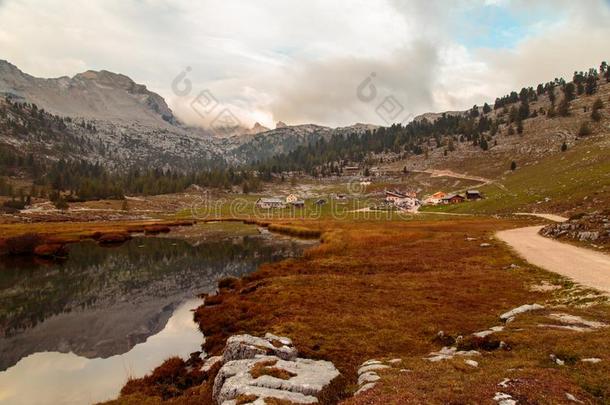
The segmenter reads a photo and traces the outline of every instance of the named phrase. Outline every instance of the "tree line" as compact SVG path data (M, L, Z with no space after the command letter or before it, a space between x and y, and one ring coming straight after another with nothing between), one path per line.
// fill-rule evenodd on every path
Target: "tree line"
M270 179L273 174L298 171L314 176L342 175L346 166L356 164L363 167L366 174L366 168L378 161L374 156L383 153L392 153L399 157L405 158L410 154L416 155L427 154L431 148L444 148L445 155L454 151L457 143L469 142L485 151L497 143L493 138L503 131L507 135L523 134L525 120L544 114L549 118L570 115L570 102L580 95L594 95L598 89L598 81L603 78L610 83L610 70L606 62L601 62L599 70L593 68L586 72L575 72L570 83L559 77L550 82L533 87L524 87L518 92L514 91L507 95L496 99L493 108L486 103L481 107L475 105L464 114L452 115L444 114L433 122L423 119L412 122L406 125L397 124L361 134L334 134L328 139L320 139L307 145L299 146L291 152L278 155L256 164L257 169L265 179ZM603 107L603 100L597 99L591 107L591 119L596 122L601 119L600 111ZM551 103L547 110L531 108L531 104L545 95ZM590 131L585 121L578 135L587 135Z

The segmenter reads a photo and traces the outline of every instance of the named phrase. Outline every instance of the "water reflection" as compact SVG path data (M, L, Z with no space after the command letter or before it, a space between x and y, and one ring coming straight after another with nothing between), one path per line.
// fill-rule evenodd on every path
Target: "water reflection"
M240 276L252 271L261 263L301 254L304 244L292 240L258 236L244 236L236 238L189 240L166 238L136 238L119 247L105 248L92 243L83 243L70 246L69 259L62 263L44 263L23 259L3 260L0 264L0 372L0 384L0 403L87 403L115 396L128 375L140 376L171 355L185 356L201 347L202 337L195 327L189 309L197 305L192 299L201 293L215 290L218 279L228 276ZM44 393L45 401L34 396Z
M88 404L114 398L118 395L120 388L129 376L140 376L146 373L169 357L176 355L185 358L192 352L197 350L202 342L202 336L192 319L191 309L200 304L201 300L189 300L177 309L161 332L148 338L145 343L138 344L125 354L112 356L106 359L89 359L70 353L48 352L37 353L24 358L15 366L0 375L0 404L26 405L37 404Z

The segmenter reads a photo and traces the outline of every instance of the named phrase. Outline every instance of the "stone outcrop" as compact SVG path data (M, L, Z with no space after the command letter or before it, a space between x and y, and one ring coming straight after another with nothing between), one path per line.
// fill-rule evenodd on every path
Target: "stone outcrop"
M294 360L297 356L297 351L292 344L292 341L288 338L274 336L276 335L268 334L263 338L246 335L238 335L230 337L227 341L223 355L223 359L224 363L234 360L250 359L258 356L273 355L284 360Z
M280 359L274 356L261 356L251 359L235 360L225 363L215 378L213 394L215 400L220 404L227 405L240 396L255 396L259 398L274 398L298 404L318 403L323 392L332 385L333 380L339 377L339 373L332 363L325 361L320 361L298 358L288 361ZM263 369L262 376L252 370Z
M558 321L561 324L539 324L538 327L568 330L579 332L587 332L608 327L608 325L603 322L588 320L578 316L562 313L553 313L549 314L548 318L554 321Z
M213 380L212 396L216 403L222 405L249 404L264 404L266 399L275 399L297 404L331 403L336 402L336 392L341 384L340 373L331 362L326 361L298 358L298 352L289 338L267 334L264 338L247 335L236 335L228 339L222 356L211 357L205 361L202 370L208 372L216 366L221 365Z
M591 243L602 249L606 250L610 249L610 210L602 212L596 212L588 214L582 214L574 216L567 221L562 223L551 224L543 228L540 233L544 236L557 239L561 239Z
M517 315L532 311L544 309L544 306L537 304L527 304L513 309L499 316L501 320L508 323L514 319Z
M437 362L445 360L450 360L457 356L463 357L467 357L480 356L480 352L475 350L461 351L456 348L458 347L444 347L439 351L435 352L431 352L425 359L431 362Z
M381 377L378 373L400 365L403 359L397 358L384 361L373 359L368 360L361 364L358 370L358 389L354 395L357 396L374 388L377 384L381 382ZM408 372L411 370L404 369L400 369L400 372Z

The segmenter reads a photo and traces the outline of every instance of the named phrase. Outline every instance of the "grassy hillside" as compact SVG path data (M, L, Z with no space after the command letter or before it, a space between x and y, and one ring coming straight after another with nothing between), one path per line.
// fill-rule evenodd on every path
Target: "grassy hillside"
M570 214L578 212L595 210L610 206L610 136L604 134L579 142L565 152L556 153L537 162L528 163L521 168L518 161L516 170L502 176L495 182L480 189L486 196L485 200L450 206L434 207L426 207L423 211L437 211L461 213L483 213L488 214L532 211L564 213Z
M449 221L405 221L389 223L385 221L304 221L282 222L285 227L307 228L322 232L322 244L307 251L304 257L261 266L258 271L240 280L230 279L223 281L219 294L206 300L206 305L197 310L195 316L205 336L205 351L213 355L219 353L229 335L247 333L259 336L269 332L291 337L303 357L331 360L343 374L346 384L339 397L329 400L346 399L346 404L466 404L491 403L500 382L508 378L515 382L506 391L523 403L564 403L567 391L586 403L608 403L610 392L607 380L610 328L576 335L573 331L539 327L556 308L520 316L502 331L488 338L474 339L471 334L499 324L498 315L526 303L543 303L551 307L561 302L563 311L610 323L608 307L599 296L591 295L588 309L576 308L581 296L569 281L527 265L502 244L489 239L496 230L529 223L489 219L461 219ZM130 380L114 404L179 404L210 403L215 371L207 374L170 359L145 378ZM382 360L400 358L398 365L382 372L380 384L362 396L350 398L357 387L357 367L371 358ZM461 357L434 363L423 358L447 345L457 336L464 336L459 345L463 350L478 349L477 367L468 366ZM548 358L552 353L570 363L561 368ZM590 365L579 360L592 357L604 358L600 364ZM479 246L484 239L493 244L486 248ZM539 288L553 284L553 289Z

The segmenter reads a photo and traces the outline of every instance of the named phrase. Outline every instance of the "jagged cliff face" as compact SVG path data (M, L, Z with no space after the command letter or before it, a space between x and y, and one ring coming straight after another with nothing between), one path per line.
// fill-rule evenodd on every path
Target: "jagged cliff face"
M74 76L48 79L38 78L23 72L9 62L0 60L0 106L6 113L0 117L0 143L25 152L53 159L81 159L100 163L109 168L118 170L132 166L179 169L200 169L221 162L239 164L262 160L279 153L287 153L300 146L337 132L363 132L377 127L362 124L336 129L309 124L292 126L279 122L276 128L271 130L257 123L251 129L238 127L212 131L201 128L189 128L180 123L162 97L124 75L105 71L87 71ZM51 114L71 119L65 121L65 128L52 130L41 121L33 125L29 111L11 111L5 99L16 102L33 104ZM14 131L12 122L18 122L23 129ZM42 121L54 121L53 117L45 116ZM90 124L95 130L88 130Z
M234 139L235 147L227 152L227 159L231 162L246 162L250 163L260 160L270 158L276 155L288 153L302 145L307 145L320 139L324 139L328 140L333 134L343 134L356 133L361 134L367 131L371 131L378 128L378 126L365 124L357 124L348 127L332 128L312 124L308 124L289 126L280 122L275 129L261 132L243 142L239 142L239 138Z
M42 117L42 124L32 125L35 119L28 111L10 111L0 118L0 142L24 152L53 159L68 158L98 162L109 168L119 170L132 166L183 169L193 169L207 166L210 161L222 160L222 144L214 142L205 130L194 130L184 127L176 118L162 97L124 75L105 71L88 71L74 76L49 79L37 78L25 73L6 61L0 61L0 102L5 99L33 104L51 114L69 118L62 129L53 131L43 122L54 120L51 116ZM11 129L10 121L19 123L25 130L16 131ZM5 108L10 103L2 103ZM88 130L90 125L96 130Z
M13 99L33 103L46 110L57 115L118 122L137 122L153 126L176 125L177 121L171 110L160 95L150 91L143 85L136 83L127 76L106 71L89 71L78 74L71 78L65 77L50 79L43 79L34 77L22 72L16 67L5 61L0 61L0 93L12 96Z

